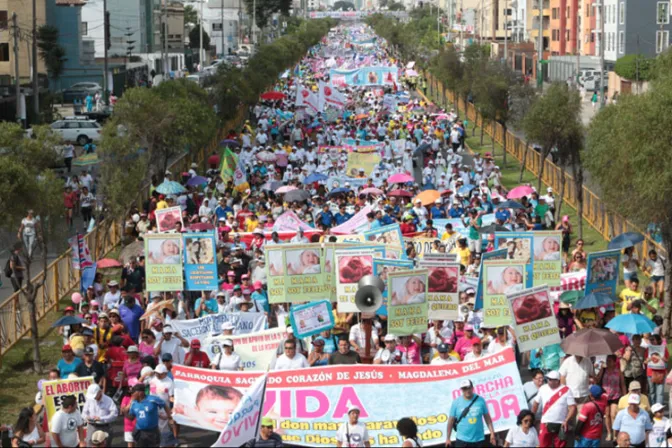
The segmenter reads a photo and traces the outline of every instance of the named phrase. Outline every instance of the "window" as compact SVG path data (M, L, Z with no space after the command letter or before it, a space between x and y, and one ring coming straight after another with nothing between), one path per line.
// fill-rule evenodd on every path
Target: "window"
M619 7L619 22L622 26L625 22L625 4L624 2L620 2Z
M8 12L5 10L1 11L0 12L0 25L4 26L3 27L7 25L8 17Z
M213 23L212 26L212 31L222 32L222 23Z
M669 44L669 31L656 31L656 53L660 53L664 51L668 48Z
M0 61L3 62L9 62L10 60L10 56L9 43L0 43Z
M658 1L657 4L657 24L670 24L669 1Z
M625 53L625 46L624 31L619 31L618 38L618 50L621 54Z
M81 22L81 35L83 36L87 36L88 34L88 22Z

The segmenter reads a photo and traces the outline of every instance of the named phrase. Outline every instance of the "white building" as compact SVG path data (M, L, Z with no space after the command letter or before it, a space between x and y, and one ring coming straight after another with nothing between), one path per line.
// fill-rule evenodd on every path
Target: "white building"
M211 54L224 55L238 48L240 38L238 25L240 17L246 18L245 3L241 0L208 0L203 2L197 1L185 1L185 6L190 5L195 9L200 19L202 11L202 19L204 24L203 29L209 35L211 47L214 47L214 51L210 51Z
M618 12L618 0L604 0L605 22L604 21L605 39L605 48L604 57L606 61L615 62L618 58L617 46L618 26L617 20ZM599 40L596 43L596 55L599 55Z

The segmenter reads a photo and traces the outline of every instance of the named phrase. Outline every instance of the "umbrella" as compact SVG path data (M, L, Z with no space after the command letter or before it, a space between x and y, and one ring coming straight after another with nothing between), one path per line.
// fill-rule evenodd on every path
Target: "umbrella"
M156 187L155 191L161 194L168 195L179 194L183 193L187 191L180 183L173 181L165 181Z
M262 191L263 190L270 191L274 191L282 186L282 182L280 181L269 181L265 183L261 186Z
M208 179L202 176L194 176L187 181L187 185L190 186L198 186L203 185L208 183Z
M531 188L533 187L525 186L520 186L513 188L507 195L507 199L516 199L528 196L535 191Z
M458 191L459 194L464 195L468 195L475 187L476 189L475 185L469 184L461 187L460 188Z
M562 292L559 298L560 301L571 305L575 303L579 300L584 296L584 291L574 290Z
M306 177L303 182L304 184L308 184L321 181L329 179L327 178L329 177L325 175L320 173L315 172Z
M508 200L496 205L495 209L499 209L503 208L510 209L519 209L524 210L525 208L523 205L515 201L509 200Z
M256 158L263 162L267 163L274 162L277 160L277 156L273 153L269 151L262 151L257 154L256 153Z
M69 325L73 325L86 323L86 320L75 316L63 316L56 321L50 326L53 328L60 327Z
M413 182L415 179L411 176L405 173L398 173L391 176L387 179L388 183L392 184L397 183L402 183Z
M214 226L212 224L208 223L197 223L189 226L190 231L191 230L198 231L204 231L213 230Z
M296 190L299 188L289 185L285 185L283 186L282 186L275 191L276 194L284 194L294 190Z
M434 203L437 199L440 199L441 195L437 190L426 190L417 195L413 200L413 204L418 200L420 200L423 206L426 206Z
M286 154L279 154L275 156L277 157L276 161L276 165L279 167L286 167L288 164L288 155Z
M97 154L93 153L89 154L84 154L76 158L72 165L76 166L80 166L79 167L95 165L101 162Z
M285 195L284 199L288 202L299 202L308 200L310 198L310 194L308 191L304 190L297 190L299 189L291 191Z
M144 245L143 241L134 241L122 249L119 255L119 260L123 265L129 262L131 257L135 256L136 257L140 256L144 254Z
M492 234L496 232L508 232L511 230L506 227L500 225L494 224L490 224L490 225L479 228L478 232L481 234Z
M412 69L410 69L406 71L406 76L412 77L416 77L418 76L418 72Z
M285 95L281 92L274 91L270 91L264 93L259 96L263 100L280 100L285 98Z
M641 242L645 239L643 235L637 232L627 232L617 236L610 241L608 245L608 249L622 249L626 248L631 247Z
M174 312L174 308L173 299L168 300L164 300L155 304L156 305L150 304L147 310L140 318L140 320L144 320L155 315L160 318L161 316L161 311L166 308Z
M237 140L229 139L224 139L226 140L222 140L219 144L219 146L223 146L225 147L229 146L233 146L237 147L241 145L240 144Z
M389 195L387 196L402 197L407 197L409 198L413 196L410 192L404 190L398 189L397 190L393 190L387 194Z
M414 152L414 155L416 155L420 153L424 153L426 150L431 148L431 145L428 143L423 143L417 147Z
M615 317L607 323L606 328L619 332L629 334L638 334L651 333L656 327L652 320L640 314L631 314L622 314Z
M381 190L377 188L373 187L368 187L370 188L363 189L360 193L360 194L364 194L369 195L367 194L376 195L382 195L384 192Z
M590 293L577 301L573 306L574 309L582 309L595 308L607 305L610 305L614 303L614 300L608 294L602 293Z
M561 343L561 347L565 353L578 356L587 357L613 354L623 346L617 335L607 330L590 328L577 331L569 336Z
M105 259L98 260L97 263L97 269L113 268L117 268L122 267L122 264L117 260L109 258L103 258Z
M339 187L334 189L329 192L329 196L337 194L344 194L349 192L352 190L349 188L343 187Z
M354 117L355 120L362 120L367 118L370 116L367 114L360 114Z

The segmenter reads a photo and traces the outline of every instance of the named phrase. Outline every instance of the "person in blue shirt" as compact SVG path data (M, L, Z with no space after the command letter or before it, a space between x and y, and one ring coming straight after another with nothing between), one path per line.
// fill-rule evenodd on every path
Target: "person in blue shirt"
M134 296L125 292L123 304L119 308L119 314L122 321L128 330L130 337L137 342L140 335L140 319L144 312L143 308L138 305Z
M496 447L496 441L495 432L490 414L489 413L486 402L483 398L475 394L471 380L466 379L461 381L460 388L462 392L462 396L455 399L451 405L447 430L447 439L445 445L448 447L452 445L451 436L454 429L456 433L455 445L465 447L476 447L485 445L485 435L483 422L484 420L490 432L490 444Z
M394 224L394 220L393 219L389 214L391 210L388 205L385 210L386 212L384 215L382 211L377 211L376 216L381 226L385 226L389 225Z
M450 218L457 218L461 217L464 213L464 209L460 206L459 202L455 201L452 206L449 210L448 214L449 214Z
M439 219L446 218L446 216L445 212L441 206L442 202L441 199L437 199L432 207L430 211L430 215L431 219Z
M647 435L653 428L651 419L648 413L640 408L640 396L637 394L630 394L628 400L628 407L618 412L613 424L613 429L615 432L615 437L618 437L619 432L624 432L630 435L631 446L644 446L646 441Z
M219 203L215 209L214 212L217 218L217 221L224 220L226 220L227 213L230 211L228 209L227 211L226 200L223 198L219 200Z
M270 308L267 296L263 289L263 285L261 281L256 281L253 286L254 287L254 291L251 296L252 300L256 301L258 306L264 310L264 312L268 313L270 312Z
M334 218L336 225L340 225L344 223L349 220L352 216L352 215L347 213L346 210L346 206L344 205L340 205L339 208L339 212L334 215Z
M219 306L217 302L216 298L210 297L206 291L202 291L202 297L196 300L194 310L195 308L195 314L199 317L204 317L210 314L217 314Z
M380 222L376 219L376 216L374 212L370 212L365 216L367 217L368 225L368 230L374 230L380 228L381 226Z
M136 447L154 447L159 446L160 442L159 421L159 415L160 409L164 408L168 416L168 422L172 425L173 421L169 404L156 396L145 394L145 384L137 384L132 388L131 401L128 406L123 407L122 411L129 420L135 420L135 429L133 432L133 437Z
M334 353L334 352L338 351L338 337L332 334L330 330L324 330L319 334L321 335L314 339L324 341L324 352L330 354Z
M330 228L334 219L333 215L329 209L329 205L325 204L322 211L318 214L317 218L319 222L320 225L326 228Z
M82 359L75 357L74 353L70 345L67 344L62 347L62 358L57 363L57 368L59 372L61 379L67 379L70 374L75 372L80 364L82 364Z

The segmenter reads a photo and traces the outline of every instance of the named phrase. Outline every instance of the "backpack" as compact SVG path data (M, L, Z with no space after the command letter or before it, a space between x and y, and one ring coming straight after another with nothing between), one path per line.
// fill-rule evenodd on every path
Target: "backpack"
M11 256L7 261L5 266L4 269L4 275L8 278L12 277L13 271L11 267Z

